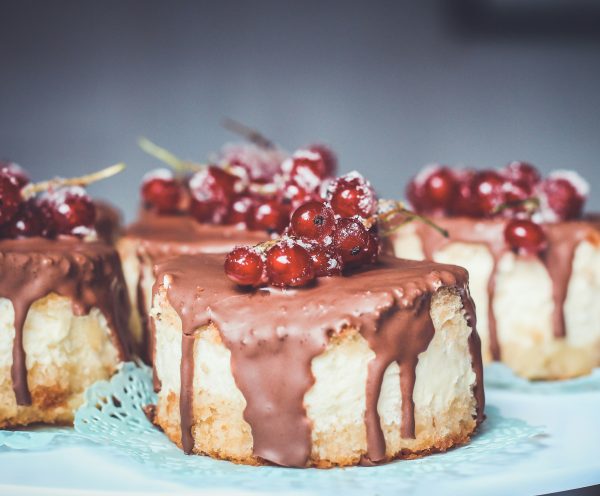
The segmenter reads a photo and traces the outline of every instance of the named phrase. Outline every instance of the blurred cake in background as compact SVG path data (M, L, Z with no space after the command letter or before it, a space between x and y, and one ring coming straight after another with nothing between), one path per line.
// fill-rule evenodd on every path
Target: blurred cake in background
M141 142L145 150L169 164L172 169L160 169L150 172L144 177L141 187L142 206L137 220L126 229L118 244L133 309L130 326L141 354L149 363L152 358L148 350L152 348L147 318L154 283L153 266L159 259L178 254L211 253L225 253L238 245L259 243L282 231L289 221L290 214L297 205L317 195L321 184L334 173L337 165L335 155L324 145L311 145L290 155L264 139L254 139L257 143L238 143L226 145L208 166L183 161L146 140Z
M18 426L36 422L69 424L73 419L74 410L81 404L86 387L99 380L109 378L122 360L128 359L130 344L127 326L129 303L118 254L113 247L97 238L95 230L96 206L81 186L67 186L78 181L58 180L32 185L20 169L11 166L0 169L0 427Z
M469 270L471 292L476 303L479 331L482 337L484 360L501 360L521 376L532 379L563 379L587 374L600 363L600 306L596 304L600 296L600 225L596 219L582 214L589 187L587 183L573 171L556 171L543 178L531 164L514 162L500 170L453 169L436 165L426 167L408 184L407 197L414 210L432 217L434 222L448 231L448 239L418 223L392 226L391 239L396 256L415 259L427 259L460 265Z

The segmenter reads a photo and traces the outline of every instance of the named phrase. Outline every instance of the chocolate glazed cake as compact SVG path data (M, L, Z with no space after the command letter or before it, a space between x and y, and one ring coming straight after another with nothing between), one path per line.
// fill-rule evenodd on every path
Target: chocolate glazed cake
M117 251L101 242L86 242L68 236L52 240L37 238L0 241L0 305L2 309L0 323L0 427L23 425L34 422L63 423L72 421L74 411L81 403L84 389L97 380L109 378L120 362L129 358L127 320L130 309Z
M147 316L151 304L152 288L154 282L153 265L160 259L179 254L212 253L225 253L237 245L249 243L253 244L266 240L268 236L266 232L258 231L250 231L234 226L203 224L186 215L158 215L151 212L142 212L139 220L127 228L122 238L118 241L117 246L121 259L130 300L133 308L130 319L130 326L136 346L141 356L150 364L151 358Z
M291 467L367 465L444 450L467 441L485 415L480 341L475 326L475 316L465 269L453 266L385 258L370 269L353 271L349 276L319 278L313 285L297 289L242 289L223 276L223 256L214 255L172 257L157 265L152 308L156 347L155 372L158 395L154 422L187 453L200 453L245 464L273 463Z
M501 360L522 376L534 379L568 378L588 373L596 366L600 365L600 309L596 303L600 290L600 226L596 220L584 219L541 224L546 238L545 249L538 255L521 255L514 253L504 240L507 218L477 219L462 217L435 218L436 223L448 230L450 237L446 238L415 223L404 227L394 234L393 240L395 255L406 258L435 260L439 262L460 264L469 270L473 297L477 305L484 360Z

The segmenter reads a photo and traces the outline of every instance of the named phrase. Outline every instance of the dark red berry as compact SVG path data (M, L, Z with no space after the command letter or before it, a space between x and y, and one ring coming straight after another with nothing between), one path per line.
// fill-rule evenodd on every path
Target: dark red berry
M407 191L407 195L412 205L420 212L433 212L438 211L447 212L453 204L457 193L457 181L454 174L449 168L435 165L426 168L411 181Z
M540 173L533 165L526 162L519 161L515 161L508 164L501 172L502 176L511 182L519 184L533 188L541 179Z
M13 180L21 189L31 181L28 174L22 167L15 163L11 162L6 162L0 161L0 174L5 175Z
M229 207L225 220L225 224L238 225L247 225L249 218L249 213L254 201L253 198L247 195L237 195L234 199Z
M323 177L334 177L337 171L338 165L338 161L336 156L332 149L326 145L320 144L314 144L307 147L311 151L320 154L324 164Z
M193 175L189 182L189 186L192 198L190 210L191 214L200 222L208 222L218 224L222 223L225 219L234 196L236 182L240 179L233 175L216 166L211 166L201 170Z
M13 218L9 226L9 236L13 238L39 236L43 234L44 228L44 218L36 200L32 198L21 204L17 213Z
M269 232L282 233L289 221L289 207L273 199L266 199L264 200L258 200L252 207L250 211L248 224L251 230L264 230Z
M337 221L333 239L335 248L339 251L341 257L344 265L358 265L364 262L364 253L369 243L369 234L361 222L352 218L342 218Z
M374 214L377 206L377 202L375 194L369 182L358 173L353 172L339 178L333 182L329 189L329 198L331 206L336 214L342 217L349 217L358 216L367 218Z
M50 193L51 201L53 209L53 214L58 234L86 235L93 226L96 218L96 209L94 203L82 187L69 187L67 188L61 188Z
M546 236L541 226L529 220L520 220L516 219L508 222L505 228L504 234L507 244L515 251L530 254L536 254L542 251L546 245Z
M577 218L581 216L585 202L588 188L587 183L579 176L576 173L568 171L561 171L552 174L540 184L540 188L546 208L553 212L555 218L548 219L551 220L568 220Z
M281 150L277 148L268 148L260 147L252 143L230 143L223 147L221 154L220 162L225 165L231 168L234 173L250 181L263 184L271 182L276 174L280 169L282 162L286 159L286 154Z
M275 286L303 286L313 280L315 276L310 255L307 250L292 240L287 239L270 248L266 257L266 271L270 283Z
M5 175L0 175L0 225L4 225L11 221L16 214L23 200L20 187L16 181Z
M54 238L57 234L58 229L56 223L54 212L54 206L53 202L50 198L48 192L37 199L36 206L40 215L42 225L41 236L48 238Z
M158 169L147 174L143 180L141 192L143 201L146 206L155 210L160 214L171 214L177 212L183 196L183 189L181 184L174 177L171 171L164 169Z
M372 233L368 233L368 239L367 244L364 249L363 259L364 263L371 264L375 263L379 257L380 249L380 241L377 235Z
M506 196L504 190L505 179L497 172L492 170L485 170L474 173L471 183L471 188L475 204L474 205L477 213L481 216L488 216L493 215L496 208L506 202Z
M227 255L224 266L226 275L233 281L240 285L254 286L259 284L262 280L264 268L264 264L261 256L255 251L247 247L238 247L233 250Z
M335 217L332 209L322 202L312 201L304 204L297 208L292 215L290 223L291 233L296 236L316 241L323 241L332 234L335 227Z
M472 183L475 175L475 171L468 169L463 169L454 172L457 182L456 197L454 202L450 209L450 214L458 216L476 217L480 215L475 195L472 189Z
M343 263L340 255L338 251L332 247L325 247L320 245L316 245L310 248L310 254L313 268L317 277L330 276L341 274L343 267Z

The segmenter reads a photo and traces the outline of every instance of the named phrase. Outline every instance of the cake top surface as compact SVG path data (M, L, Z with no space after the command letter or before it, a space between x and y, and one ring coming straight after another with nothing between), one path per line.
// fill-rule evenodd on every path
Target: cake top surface
M410 308L421 298L444 286L467 287L468 275L465 269L456 266L383 257L376 265L366 269L359 269L346 276L323 277L316 280L314 284L300 288L277 288L270 286L253 289L242 288L231 281L223 274L224 257L220 255L183 255L167 259L156 265L157 286L162 284L166 289L170 303L183 319L184 332L191 333L197 328L211 321L225 325L234 320L246 324L245 328L262 319L268 327L282 326L304 328L322 325L332 329L338 329L357 320L380 314L395 304L402 308Z
M95 258L114 256L116 253L113 247L101 241L84 241L79 238L68 236L61 236L55 239L49 239L41 237L37 237L16 239L6 239L0 240L0 260L14 254L20 254L34 256L45 256L52 258L59 256L74 258L86 257Z
M150 213L144 213L140 219L128 227L125 234L129 237L140 239L148 245L153 244L174 245L187 245L195 247L198 251L217 252L226 251L236 244L259 243L266 240L268 236L264 231L249 231L235 226L231 226L199 223L189 216L179 215L154 215Z

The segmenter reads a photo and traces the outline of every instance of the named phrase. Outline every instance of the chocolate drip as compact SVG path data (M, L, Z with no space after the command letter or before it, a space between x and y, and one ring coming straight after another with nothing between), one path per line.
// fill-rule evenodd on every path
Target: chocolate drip
M31 397L27 382L26 358L23 343L23 328L30 307L35 301L52 293L69 298L75 315L87 315L93 306L103 313L112 332L112 339L122 361L129 357L129 344L126 320L130 309L117 251L107 245L95 242L87 243L74 238L62 238L54 241L41 238L20 239L0 241L0 297L9 299L13 303L15 335L13 343L13 359L11 374L17 405L31 405Z
M495 294L497 266L504 254L510 251L504 240L504 230L506 219L494 219L480 220L468 218L436 218L435 222L449 230L450 238L445 238L427 226L418 225L416 231L421 240L426 260L433 260L436 253L452 242L460 242L486 245L493 259L493 267L488 282L488 319L490 346L490 352L494 360L501 360L501 349L497 335L497 325L493 306ZM554 306L553 315L553 332L558 339L566 336L564 313L564 305L567 295L575 251L580 242L586 239L597 239L599 234L597 221L570 221L543 225L548 241L547 250L540 257L546 268L551 280Z
M546 227L545 231L548 239L548 247L542 258L553 284L552 288L554 305L553 316L553 328L555 337L563 339L566 335L566 328L564 312L564 306L567 296L575 252L580 242L592 237L599 238L598 230L594 235L590 224L583 222L574 222L553 225Z
M401 437L415 439L415 426L413 392L415 384L418 355L426 350L434 335L435 330L430 315L431 287L428 285L417 290L420 294L415 301L405 302L406 308L402 308L402 304L395 306L380 318L376 326L369 325L363 326L361 332L375 353L375 358L369 363L366 394L366 408L365 417L367 428L367 454L370 461L377 462L384 460L386 445L377 409L377 405L380 395L384 374L389 365L396 361L400 369L400 384L402 404L401 427ZM447 281L454 285L456 281Z
M376 408L384 371L395 360L401 368L401 386L403 405L401 432L403 437L415 437L413 393L418 355L427 349L434 332L429 312L431 294L441 287L454 287L460 292L467 315L471 311L466 271L458 267L386 258L375 268L357 271L349 277L320 278L314 287L289 290L270 288L248 291L239 288L222 275L223 256L208 255L200 257L183 256L166 260L156 266L157 281L154 286L154 295L164 286L171 305L181 318L183 331L180 400L182 443L185 451L189 453L193 446L191 431L193 424L192 394L193 370L193 337L198 330L212 323L216 326L223 342L231 352L231 369L236 383L247 402L244 417L252 431L254 455L280 465L304 467L308 462L311 451L311 427L303 402L305 395L314 383L311 367L312 360L324 351L331 335L351 326L358 329L376 354L368 370L366 422L369 458L376 462L385 457L385 445ZM478 419L483 419L482 369L480 353L475 349L477 334L473 327L473 367L477 380ZM474 316L469 316L470 322L475 323Z
M182 340L180 372L181 376L180 397L181 437L182 448L186 454L192 453L194 442L192 431L193 423L193 389L194 367L194 348L195 338L194 334L190 334L182 333Z

